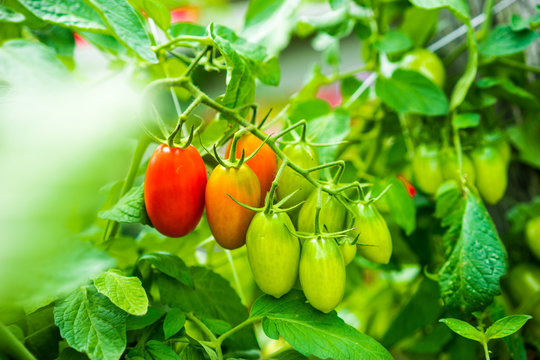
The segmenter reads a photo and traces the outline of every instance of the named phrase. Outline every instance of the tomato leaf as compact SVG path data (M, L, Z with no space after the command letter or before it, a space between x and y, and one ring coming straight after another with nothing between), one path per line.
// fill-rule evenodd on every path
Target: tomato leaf
M144 200L144 185L133 187L133 188L124 195L111 209L99 212L98 216L101 218L124 223L140 223L149 225L150 221L146 212Z
M402 113L413 113L434 116L448 114L448 101L443 91L436 85L426 77L415 71L397 69L390 78L378 77L375 84L375 90L377 94L384 103L396 111Z
M70 346L79 351L84 352L93 360L102 359L119 359L126 346L126 313L111 303L109 299L96 291L94 287L84 287L78 289L57 304L54 309L55 324L59 327L62 336Z
M460 21L465 22L470 18L470 13L467 1L465 0L409 0L416 6L426 9L435 9L446 8L452 12Z
M514 54L524 50L538 38L540 34L529 29L524 29L517 31L513 30L510 25L498 25L490 34L484 43L481 44L479 50L481 55L488 56L504 56Z
M156 252L142 255L137 261L138 265L142 262L148 262L158 270L167 275L170 276L188 286L193 287L193 280L188 267L186 265L182 259L172 254L163 252Z
M322 358L349 359L353 360L366 359L393 359L389 352L375 340L348 325L333 311L327 314L320 312L307 303L302 291L294 290L278 300L267 294L257 299L252 307L250 317L263 319L262 323L264 331L270 338L278 339L280 335L294 348L305 356L312 355Z
M126 327L128 331L135 330L139 330L149 326L160 320L165 313L165 310L164 310L150 306L147 311L145 315L139 316L129 315L126 322Z
M158 360L179 360L181 359L177 353L169 346L159 341L153 340L149 340L151 341L146 342L144 346L144 350L149 357L145 357L145 359Z
M41 1L29 0L18 0L22 5L37 17L43 20L72 28L78 30L86 30L102 32L106 31L107 27L98 14L92 7L82 0L70 0L66 1L46 0Z
M375 41L374 45L379 51L390 54L407 50L412 47L412 43L408 36L402 32L394 30L391 30L385 34L379 39Z
M451 225L445 236L449 252L449 257L439 272L441 293L446 305L450 308L459 310L467 314L483 308L492 302L494 296L500 293L500 277L505 274L505 250L492 221L486 209L478 198L465 188L465 195L460 195L460 189L456 186L452 187L446 186L454 182L444 183L437 195L437 215L443 218L443 226Z
M155 22L163 31L167 31L167 30L171 24L171 15L169 11L166 6L159 2L154 0L143 0L143 7L148 16L152 18Z
M172 308L165 317L163 325L163 330L165 339L169 339L172 336L179 332L184 326L186 319L185 315L181 310L176 308Z
M94 280L94 284L98 292L106 296L118 307L130 314L140 316L146 314L148 307L148 298L139 278L135 277L128 277L121 275L118 271L110 270L105 272Z
M143 59L153 63L158 63L157 58L152 49L149 36L139 15L133 7L125 0L89 0L90 4L97 10L102 18L106 21L113 32L113 35L123 44L128 48L133 50Z
M10 8L4 6L0 6L0 22L8 22L17 23L22 22L25 20L25 16L17 12Z
M511 315L498 320L489 327L486 331L486 337L489 339L493 339L502 338L510 335L516 332L532 317L528 315Z
M477 329L468 323L457 319L447 318L446 319L442 319L439 321L445 324L453 331L463 337L480 342L483 342L484 338L483 334Z
M434 33L436 28L439 16L439 12L437 9L431 10L415 7L410 7L405 10L404 17L399 29L411 39L415 47L422 47L431 37Z
M388 181L388 185L391 185L390 189L384 195L388 204L390 204L390 213L395 222L404 230L407 235L409 235L416 229L416 208L413 200L409 194L405 185L397 178L393 177Z
M452 123L455 128L460 129L466 128L477 127L480 123L480 115L477 113L461 113L463 114L459 114L452 118Z
M525 89L515 84L508 78L484 77L476 82L476 86L481 89L486 93L488 92L500 98L507 100L508 102L515 103L521 106L534 109L538 109L540 106L538 98L533 94Z
M207 29L200 25L192 23L184 22L177 22L179 23L172 24L168 30L168 33L174 38L179 36L186 35L204 37L207 35Z

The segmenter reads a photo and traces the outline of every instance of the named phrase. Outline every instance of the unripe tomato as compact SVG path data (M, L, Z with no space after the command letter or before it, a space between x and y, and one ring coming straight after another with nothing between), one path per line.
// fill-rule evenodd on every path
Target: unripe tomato
M270 189L272 182L275 179L277 163L276 156L272 149L266 144L257 152L257 154L245 163L253 170L259 180L261 190L260 201L261 205L264 202L266 194ZM240 138L237 143L236 154L236 158L240 158L242 154L243 149L246 157L250 155L261 145L262 141L251 133L247 133ZM226 150L226 158L229 157L232 139Z
M441 159L442 173L445 180L454 180L460 182L458 158L456 153L452 150L448 150L441 153ZM462 154L462 171L464 176L468 183L475 184L475 172L473 163L470 159L466 154Z
M499 151L494 146L482 146L474 151L472 154L472 159L474 164L476 175L476 185L479 192L483 199L489 204L496 204L503 196L506 190L507 184L507 170L505 161Z
M540 260L540 217L536 217L528 221L526 227L526 240L529 247L534 255Z
M521 263L516 266L511 270L508 283L507 283L511 291L511 295L518 305L528 301L532 296L540 291L540 268L537 267L531 264ZM532 307L531 311L536 314L535 318L540 318L540 301L535 304L530 304Z
M507 164L507 166L511 159L511 150L510 146L506 140L502 139L501 139L495 143L495 145L500 153L506 164Z
M158 231L167 236L178 237L186 235L196 227L203 213L205 201L205 189L207 181L206 169L203 161L196 148L191 145L185 149L177 148L171 148L165 145L160 145L151 156L146 172L144 187L144 196L146 209L151 222Z
M241 203L254 207L258 206L260 201L260 186L256 175L246 164L242 164L239 168L226 168L219 164L213 171L209 179L206 188L206 213L210 229L219 245L227 249L235 249L241 246L245 243L247 230L251 220L254 216L254 212L238 204L231 199L229 195Z
M287 207L291 207L306 199L315 187L308 181L288 166L283 172L278 184L277 191L277 198L281 200L295 191L299 190L282 206ZM284 148L283 152L290 160L292 162L305 169L311 168L319 165L319 162L317 154L314 148L304 143L299 143L294 145L289 145ZM317 171L310 174L315 178L318 178L320 172Z
M256 214L253 218L249 226L246 238L246 244L249 262L255 281L261 290L266 293L278 298L289 292L294 285L297 279L300 256L300 247L299 240L293 235L294 229L293 225L288 215L284 213L268 214L262 212Z
M374 204L358 204L353 209L355 213L355 217L353 221L353 225L352 236L358 236L357 245L358 243L358 253L367 259L375 263L386 264L389 262L392 252L392 242L390 233L386 222L377 209Z
M355 244L351 244L348 242L344 242L340 247L344 260L345 265L347 265L352 262L355 256L357 251L357 247Z
M431 195L435 194L440 186L443 182L443 176L439 156L439 152L435 146L430 146L423 144L418 146L415 152L412 163L413 169L413 173L417 187L421 189L424 192Z
M401 61L400 66L402 69L413 70L419 72L428 78L434 83L441 88L444 86L445 80L445 69L444 65L438 56L434 53L426 49L418 48L407 53Z
M325 227L327 232L337 232L344 229L347 212L346 208L334 197L323 191L321 191L321 210L319 216L319 222L321 231L325 231ZM298 219L298 231L312 233L315 231L315 215L317 202L318 192L314 191L309 196L305 203L301 207Z
M302 248L299 271L300 282L305 295L307 299L313 307L325 313L330 312L339 304L343 297L345 288L346 276L345 266L342 254L335 240L318 237L304 241Z

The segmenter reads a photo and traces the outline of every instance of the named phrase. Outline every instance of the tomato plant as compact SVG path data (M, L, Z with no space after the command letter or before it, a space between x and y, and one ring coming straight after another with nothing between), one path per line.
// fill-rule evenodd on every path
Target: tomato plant
M0 151L2 199L0 257L0 359L171 359L212 360L243 359L458 360L539 358L540 220L540 75L539 48L540 10L535 1L421 0L215 1L165 0L13 0L0 2Z
M156 229L166 236L177 237L184 236L193 230L200 221L204 207L204 200L207 178L205 165L198 151L191 144L187 149L171 148L166 145L160 145L154 152L149 162L146 172L144 189L146 209L149 217Z

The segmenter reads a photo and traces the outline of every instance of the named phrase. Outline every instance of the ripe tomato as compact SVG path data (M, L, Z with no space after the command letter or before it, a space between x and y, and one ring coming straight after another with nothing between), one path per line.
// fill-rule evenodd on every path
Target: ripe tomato
M334 197L325 192L321 191L321 210L319 216L319 222L321 231L333 232L337 232L344 229L347 212L346 208ZM298 230L304 232L313 233L315 230L315 215L318 193L317 191L313 191L309 196L305 203L301 207L298 219Z
M284 207L291 207L306 199L315 187L308 181L288 166L283 172L278 184L277 191L277 198L282 199L297 190L298 190L284 205ZM319 162L317 154L314 148L304 143L298 143L298 144L286 146L283 150L284 154L293 162L299 166L305 169L311 168L319 165ZM320 172L317 171L310 174L315 178L318 178Z
M272 182L275 179L277 163L276 156L272 149L266 143L253 158L246 162L256 175L259 181L261 189L260 204L264 203L266 193L270 190ZM243 149L246 157L250 155L261 145L262 141L251 133L247 133L240 138L237 143L236 156L238 159L242 154ZM232 140L230 141L226 151L226 158L229 158L230 150L232 144Z
M219 245L227 249L235 249L242 246L245 242L246 238L246 233L251 220L254 216L254 212L234 202L229 196L230 195L240 202L253 207L259 206L260 200L260 186L256 175L246 164L242 164L239 168L226 168L221 165L216 166L208 180L206 188L206 214L211 231Z
M302 247L299 271L300 282L305 295L307 299L313 307L325 313L330 312L339 304L343 297L345 288L346 276L344 260L338 245L334 239L325 239L319 236L305 241Z
M358 253L374 263L385 264L389 262L392 252L392 243L391 236L384 218L380 214L376 207L372 204L367 205L359 204L353 208L355 215L353 226L352 236L358 236Z
M476 185L479 192L483 199L489 204L496 204L504 195L507 185L507 169L505 160L500 152L494 146L483 146L472 152L472 158L476 173Z
M540 260L540 217L536 217L528 221L526 225L526 240L529 247L535 256Z
M438 56L434 53L426 49L418 48L407 53L400 62L400 67L404 69L417 71L428 78L434 83L441 88L444 86L445 80L445 69L444 65Z
M268 214L262 212L256 214L253 218L249 226L246 238L246 244L249 262L255 280L260 289L264 292L278 298L289 292L294 285L297 279L300 256L300 245L299 241L292 233L294 229L293 225L288 215L284 213Z
M199 222L204 209L205 189L207 181L206 169L202 159L196 148L191 145L185 149L177 148L171 148L165 145L160 145L154 152L149 162L146 172L144 188L144 196L147 213L152 223L158 231L167 236L174 237L184 236L194 229Z
M439 157L439 153L436 147L432 145L420 144L416 150L414 155L412 164L413 170L413 174L417 187L426 193L432 195L436 193L439 187L443 182L443 175Z
M459 168L457 154L452 150L448 150L441 153L441 161L442 173L445 180L454 180L460 182L459 172ZM463 174L468 183L475 184L475 172L473 163L470 159L466 154L462 154L462 168Z

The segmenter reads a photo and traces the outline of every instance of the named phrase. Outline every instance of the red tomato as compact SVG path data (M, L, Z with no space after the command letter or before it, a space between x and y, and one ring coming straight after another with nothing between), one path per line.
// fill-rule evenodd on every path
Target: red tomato
M227 249L235 249L240 247L246 242L246 234L254 212L238 204L231 199L229 195L241 203L254 207L258 206L260 202L260 186L256 175L246 164L242 164L239 168L226 168L220 165L216 167L210 176L206 189L206 214L211 231L219 245Z
M257 153L253 158L246 162L246 163L253 171L259 180L261 193L260 196L260 204L264 203L266 194L270 189L276 174L277 163L276 156L272 149L266 144L257 152ZM240 158L243 148L247 158L250 155L261 145L262 141L251 133L247 133L240 138L237 143L236 153L236 157ZM226 151L226 158L229 158L230 150L232 143L232 139Z
M203 213L205 192L207 177L205 165L198 151L191 145L185 149L177 148L171 148L166 145L160 145L154 152L149 162L146 172L144 188L144 196L147 213L152 223L158 231L167 236L178 237L186 235L196 227Z
M405 186L407 190L410 197L412 198L415 196L416 192L416 190L414 186L402 175L397 175L397 177Z

